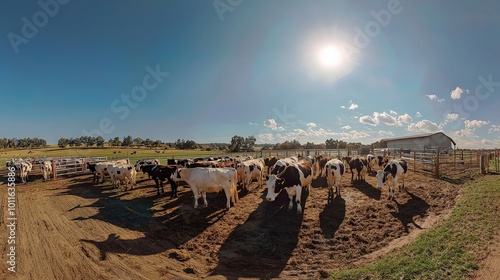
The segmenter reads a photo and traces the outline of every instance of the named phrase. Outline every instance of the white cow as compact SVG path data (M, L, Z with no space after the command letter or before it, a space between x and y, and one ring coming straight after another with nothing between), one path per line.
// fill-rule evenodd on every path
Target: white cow
M32 166L31 162L20 158L18 159L12 158L10 162L7 162L7 167L12 166L14 166L16 171L16 176L20 179L22 183L26 183L29 179L29 174L32 170Z
M47 181L49 179L52 172L52 162L48 160L40 162L40 167L42 171L43 177L44 180Z
M136 184L136 175L137 173L135 169L132 165L121 165L109 164L107 167L108 172L112 182L115 188L116 188L120 187L121 183L125 183L125 190L129 189L128 188L130 182L132 184L131 189L134 187L132 186Z
M117 160L109 161L99 162L95 164L95 171L102 179L102 183L104 183L104 177L107 176L105 175L110 176L107 167L108 169L108 165L125 165L129 164L129 160L127 159L119 159L121 160ZM97 184L99 179L97 177Z
M325 164L324 171L326 175L329 192L328 193L328 197L327 201L330 202L334 199L334 193L339 197L341 196L340 193L341 178L345 172L345 168L343 162L338 159L331 159ZM335 186L335 190L333 189Z
M290 200L288 207L288 211L293 208L293 198L295 195L295 200L297 204L297 213L302 214L301 197L303 188L306 187L310 190L314 173L311 162L306 161L302 161L300 162L291 164L284 169L280 174L268 176L267 185L267 191L266 200L270 202L274 201L279 194L283 189L286 190Z
M207 207L208 203L206 199L206 193L218 192L222 190L225 192L227 200L226 208L229 209L232 201L234 205L238 199L238 195L236 187L237 176L235 168L212 168L199 167L195 168L179 168L172 174L171 179L175 181L186 181L191 188L194 196L194 208L198 208L198 200L201 194L204 201L204 206Z
M275 175L279 174L280 173L288 166L298 161L297 157L289 157L287 158L279 159L273 166L271 169L270 174Z
M406 161L402 160L393 160L385 166L384 170L377 171L377 186L380 190L386 182L389 188L389 193L387 199L394 199L394 190L397 185L400 191L402 187L404 190L404 181L407 171L407 165ZM402 180L402 186L398 184L398 180Z

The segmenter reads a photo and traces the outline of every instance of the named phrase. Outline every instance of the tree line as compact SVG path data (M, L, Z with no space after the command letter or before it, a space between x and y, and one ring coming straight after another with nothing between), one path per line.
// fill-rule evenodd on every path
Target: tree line
M37 138L19 138L21 139L13 138L0 138L0 148L3 149L10 149L19 148L23 149L32 148L43 148L48 146L46 141L45 139Z
M122 138L118 137L111 138L107 141L101 136L94 137L90 136L86 136L66 138L60 138L57 144L59 148L74 147L103 147L107 146L121 148L119 147L139 148L144 147L149 148L162 149L172 148L184 150L202 149L205 150L223 150L233 152L254 152L257 145L263 150L310 149L358 149L363 145L358 142L346 142L342 140L332 139L328 139L323 143L318 144L309 142L302 144L298 140L286 141L282 143L256 145L256 138L253 136L243 137L235 134L231 139L229 143L217 143L199 144L192 140L179 139L174 142L164 142L160 140L153 140L149 138L144 139L128 135ZM48 146L46 139L36 138L0 138L0 148L5 149L20 148L24 149L29 148L42 148ZM387 143L386 138L370 144L374 148L387 148Z

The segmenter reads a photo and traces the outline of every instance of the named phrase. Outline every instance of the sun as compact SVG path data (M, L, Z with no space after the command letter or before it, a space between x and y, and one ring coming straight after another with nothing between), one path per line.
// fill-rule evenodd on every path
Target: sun
M341 52L337 47L333 46L329 46L322 49L319 55L319 59L321 64L325 67L330 68L340 65L342 62L343 57Z

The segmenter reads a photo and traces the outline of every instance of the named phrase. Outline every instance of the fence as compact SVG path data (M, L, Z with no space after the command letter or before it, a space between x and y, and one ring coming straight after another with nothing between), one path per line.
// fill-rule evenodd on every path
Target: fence
M410 168L417 172L430 172L437 176L443 175L443 168L455 170L463 169L469 167L480 167L481 173L498 172L500 171L500 165L499 160L500 150L453 150L451 151L438 149L436 152L418 151L405 152L401 150L398 154L400 158L405 160L410 164Z

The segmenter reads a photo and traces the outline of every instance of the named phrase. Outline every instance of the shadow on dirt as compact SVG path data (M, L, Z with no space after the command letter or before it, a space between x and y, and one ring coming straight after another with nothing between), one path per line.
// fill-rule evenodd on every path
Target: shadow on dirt
M226 198L224 193L207 194L208 207L202 209L203 201L199 201L200 205L199 209L193 209L193 196L190 189L182 192L178 199L166 200L163 196L157 196L153 186L151 196L141 197L130 197L130 192L114 189L110 186L95 186L89 182L85 183L77 183L69 186L60 195L73 195L88 199L96 199L93 203L86 205L78 205L67 210L68 212L87 207L97 209L98 213L88 217L78 217L73 220L81 221L91 219L100 220L125 229L143 232L146 236L136 239L120 239L119 235L115 233L110 234L106 240L102 241L85 239L80 241L95 245L99 249L101 261L106 259L106 252L134 254L139 255L148 255L160 253L179 246L187 242L201 233L209 226L218 221L225 213ZM164 209L177 208L166 215Z
M352 187L353 187L368 197L377 201L381 199L381 190L364 181L359 180L353 182Z
M237 279L241 277L258 278L262 279L278 277L285 267L298 243L298 236L303 218L302 214L297 214L295 201L293 210L287 211L289 201L288 196L284 190L278 196L274 202L268 202L263 200L254 212L248 218L243 224L239 225L234 229L221 247L219 253L219 260L218 265L212 273L212 275L222 275L230 279ZM301 200L303 209L306 209L305 204L309 195L307 191L303 191Z
M396 200L394 201L398 207L397 212L390 212L391 215L399 220L404 228L405 232L409 232L408 227L409 224L413 224L417 229L423 229L417 224L416 224L413 218L418 215L421 217L423 217L427 211L429 209L430 205L419 197L411 193L407 190L403 190L411 197L407 202L403 204L399 204Z
M329 203L319 215L320 221L320 226L322 233L324 237L329 239L334 237L335 233L343 222L345 217L346 210L346 206L345 201L342 197L336 196L331 203Z

